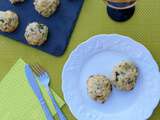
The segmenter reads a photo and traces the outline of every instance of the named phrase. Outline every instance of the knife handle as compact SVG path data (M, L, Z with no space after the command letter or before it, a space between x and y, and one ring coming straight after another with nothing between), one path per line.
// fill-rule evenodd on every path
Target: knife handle
M45 114L47 119L45 120L54 120L54 119L51 113L48 108L48 107L43 99L41 100L40 101L41 105L43 110Z

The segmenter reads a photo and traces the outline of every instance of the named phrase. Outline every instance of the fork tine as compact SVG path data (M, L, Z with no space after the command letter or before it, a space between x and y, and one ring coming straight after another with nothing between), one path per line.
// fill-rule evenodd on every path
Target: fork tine
M35 65L37 69L40 73L42 75L45 71L39 64L35 64Z
M46 72L39 64L35 64L33 65L33 69L38 75L39 76L40 76L44 73Z
M31 68L35 74L39 76L39 72L36 70L34 65L31 65Z
M31 67L34 73L38 76L42 75L41 74L41 71L38 69L36 65L32 65Z
M46 72L44 68L39 64L36 64L40 71L44 73L45 72Z

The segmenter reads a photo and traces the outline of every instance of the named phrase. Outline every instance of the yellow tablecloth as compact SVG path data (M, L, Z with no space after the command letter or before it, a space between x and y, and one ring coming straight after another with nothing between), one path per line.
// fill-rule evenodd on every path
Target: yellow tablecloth
M26 46L20 44L14 41L10 41L0 36L0 79L6 74L9 69L16 61L20 57L26 61L26 62L31 63L37 62L41 64L48 70L51 75L52 79L51 85L54 90L62 97L63 97L61 89L61 74L63 66L71 51L80 43L86 40L90 37L97 34L104 34L117 33L129 36L145 45L151 52L157 62L160 64L160 13L159 15L160 7L160 0L137 0L136 11L133 17L129 21L122 23L114 22L107 16L104 3L100 0L85 0L81 13L74 31L71 38L71 41L66 52L64 56L60 57L55 57ZM155 111L150 119L151 120L160 120L160 105ZM69 111L68 107L65 106L63 109L69 120L74 120L74 118Z

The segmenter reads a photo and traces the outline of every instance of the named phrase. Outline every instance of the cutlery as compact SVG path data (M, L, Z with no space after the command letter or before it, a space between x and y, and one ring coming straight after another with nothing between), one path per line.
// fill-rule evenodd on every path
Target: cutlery
M45 70L38 64L34 64L36 65L32 65L31 67L33 71L38 78L39 82L43 85L44 85L47 91L49 96L50 96L50 100L51 99L54 106L57 112L58 116L60 120L68 120L66 118L59 107L54 97L51 92L49 87L50 79L50 78L46 70Z
M25 71L28 82L29 83L31 87L38 99L44 112L47 119L48 120L54 120L54 119L51 113L48 108L46 103L43 97L39 87L34 76L32 72L32 68L31 70L30 65L27 64L25 67Z

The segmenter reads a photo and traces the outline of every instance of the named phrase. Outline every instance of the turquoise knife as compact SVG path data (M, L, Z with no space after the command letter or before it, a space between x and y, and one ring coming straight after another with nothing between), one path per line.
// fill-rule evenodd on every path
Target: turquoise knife
M45 114L46 118L46 120L54 120L54 119L50 111L49 110L47 105L43 97L37 82L36 81L36 80L29 65L27 64L25 67L25 72L28 82L29 83L31 87L38 99Z

